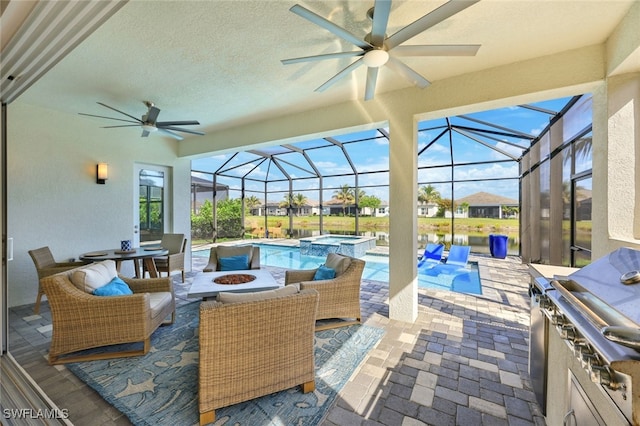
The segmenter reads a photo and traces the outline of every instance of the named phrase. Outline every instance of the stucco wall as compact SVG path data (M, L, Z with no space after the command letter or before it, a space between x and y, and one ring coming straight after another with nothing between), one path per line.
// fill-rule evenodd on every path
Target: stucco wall
M177 142L153 135L144 139L140 137L140 132L131 128L119 129L102 129L100 120L38 108L17 101L8 106L8 235L14 238L14 260L9 263L9 307L35 302L38 282L35 267L26 251L48 245L57 261L76 258L82 253L94 250L118 247L121 239L133 239L135 163L142 163L172 167L172 214L174 222L173 231L190 235L190 160L176 158ZM109 179L105 185L97 185L95 179L95 168L97 162L107 162L109 166ZM132 262L124 262L122 273L133 276ZM190 257L185 264L190 265Z

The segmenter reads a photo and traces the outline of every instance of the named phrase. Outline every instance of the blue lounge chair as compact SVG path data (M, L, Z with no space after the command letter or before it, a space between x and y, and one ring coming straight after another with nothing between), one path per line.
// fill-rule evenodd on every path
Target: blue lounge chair
M455 265L465 267L467 264L471 246L465 246L451 245L449 250L449 254L446 261L446 264L451 265Z
M442 244L428 243L424 251L423 255L420 259L418 263L418 268L426 266L431 267L434 265L439 264L442 258L443 253L444 249L444 245Z

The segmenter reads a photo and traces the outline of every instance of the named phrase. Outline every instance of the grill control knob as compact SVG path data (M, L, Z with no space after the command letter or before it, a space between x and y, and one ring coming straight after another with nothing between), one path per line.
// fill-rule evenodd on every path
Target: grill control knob
M577 335L575 327L571 324L565 324L567 325L562 325L561 330L561 334L562 338L568 340L572 342L573 341L577 338Z
M612 389L618 388L615 382L614 375L612 371L608 365L596 366L595 365L590 367L593 374L592 379L594 382Z
M582 352L582 361L586 364L585 368L589 368L590 369L591 367L599 364L599 360L597 354L584 352L583 354Z
M556 326L561 326L565 324L564 316L561 314L553 314L550 319L552 324Z
M542 310L549 310L554 306L546 295L539 295L539 305Z
M570 342L571 344L574 355L580 359L581 361L581 356L584 351L588 349L588 344L585 340L584 338L579 337Z

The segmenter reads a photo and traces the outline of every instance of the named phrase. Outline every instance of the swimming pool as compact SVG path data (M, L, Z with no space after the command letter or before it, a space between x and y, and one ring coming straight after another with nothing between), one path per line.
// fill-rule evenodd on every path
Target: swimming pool
M427 271L423 268L418 268L418 286L422 288L428 288L474 294L482 294L482 291L477 262L469 262L467 268L454 267L450 265L439 265ZM326 256L317 256L301 255L300 250L296 247L280 246L268 244L254 244L260 247L260 265L278 267L286 269L313 269L324 263ZM389 272L388 257L368 254L359 258L366 262L363 274L363 279L376 281L389 282ZM209 249L192 252L194 257L209 257Z

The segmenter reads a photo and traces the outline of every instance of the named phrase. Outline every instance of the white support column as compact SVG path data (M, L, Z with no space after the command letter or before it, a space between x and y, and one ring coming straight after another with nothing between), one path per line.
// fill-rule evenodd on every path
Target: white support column
M389 172L390 238L389 249L390 253L389 266L390 270L389 287L389 311L390 319L410 322L414 322L417 317L417 259L416 255L417 247L417 124L411 115L407 114L403 116L398 115L389 121L390 142L389 147Z
M640 73L630 73L608 78L605 85L594 92L593 115L593 203L592 259L596 259L620 246L640 247L640 198L636 189L640 181Z

